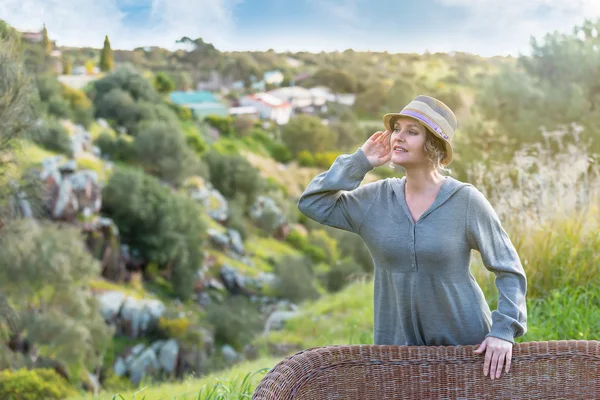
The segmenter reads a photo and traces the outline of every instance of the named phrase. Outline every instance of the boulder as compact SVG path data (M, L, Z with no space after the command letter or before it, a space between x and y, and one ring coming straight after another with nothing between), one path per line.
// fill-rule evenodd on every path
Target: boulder
M170 339L162 346L158 355L159 362L162 369L168 373L172 373L176 370L178 356L179 352L179 346L176 340Z

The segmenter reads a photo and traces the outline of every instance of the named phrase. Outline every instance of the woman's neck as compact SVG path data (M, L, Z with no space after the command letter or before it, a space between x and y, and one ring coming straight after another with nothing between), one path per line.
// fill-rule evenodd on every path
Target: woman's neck
M439 174L436 170L429 168L412 168L410 169L406 169L406 183L405 192L412 194L424 194L433 191L437 191L445 179L443 175Z

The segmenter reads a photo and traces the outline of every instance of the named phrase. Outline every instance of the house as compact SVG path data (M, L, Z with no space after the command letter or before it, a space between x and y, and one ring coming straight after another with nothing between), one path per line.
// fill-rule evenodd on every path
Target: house
M266 93L257 93L242 97L240 100L240 106L245 107L253 107L257 110L262 118L272 120L280 125L287 124L291 116L292 108L291 103Z
M323 105L327 102L334 102L348 106L352 106L355 101L356 95L352 93L336 93L331 91L328 87L322 86L319 86L308 89L313 97L313 105L318 106Z
M289 102L294 109L299 108L303 108L311 106L313 103L313 99L311 94L308 89L301 87L284 87L269 91L267 93L283 101Z
M284 79L284 76L282 72L278 70L273 70L269 71L266 71L263 76L263 79L266 84L269 84L279 86L281 85Z
M228 116L228 107L217 99L214 94L207 91L175 91L168 94L172 102L180 106L184 106L190 109L199 119L203 119L209 115Z
M229 115L236 116L250 116L255 118L258 119L261 117L260 113L256 107L252 106L238 106L236 107L230 107L228 111L229 111Z

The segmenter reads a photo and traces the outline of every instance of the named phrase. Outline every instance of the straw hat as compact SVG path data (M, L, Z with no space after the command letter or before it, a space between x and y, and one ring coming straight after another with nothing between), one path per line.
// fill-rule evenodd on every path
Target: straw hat
M391 131L394 128L390 126L391 120L395 117L401 116L413 118L420 122L444 142L446 150L446 157L440 162L446 166L452 161L453 153L451 142L457 127L457 120L451 109L439 100L429 96L419 95L406 106L398 113L388 113L384 115L383 120L386 129Z

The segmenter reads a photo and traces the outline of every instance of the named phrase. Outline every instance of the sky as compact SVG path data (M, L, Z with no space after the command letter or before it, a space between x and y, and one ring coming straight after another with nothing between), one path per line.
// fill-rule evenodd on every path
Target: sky
M316 52L352 49L359 51L413 52L417 53L462 51L488 56L529 54L531 36L541 39L547 33L557 31L567 33L586 19L600 18L600 0L0 0L0 18L22 31L39 31L45 22L51 38L60 46L100 47L108 34L112 49L130 49L147 46L158 46L170 49L177 48L176 40L186 36L194 39L200 37L222 51L246 50L305 51Z

